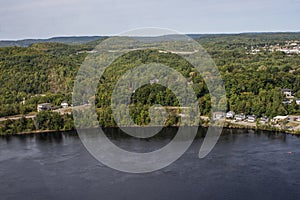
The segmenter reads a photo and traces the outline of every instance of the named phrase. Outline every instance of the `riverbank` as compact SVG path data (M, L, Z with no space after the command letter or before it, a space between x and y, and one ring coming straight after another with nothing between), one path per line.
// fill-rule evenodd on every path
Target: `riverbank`
M297 131L288 129L278 126L267 124L261 124L242 122L236 122L226 121L223 127L225 128L234 129L245 129L258 130L267 131L280 132L288 134L296 135L300 135L300 131Z
M24 135L29 134L50 133L59 131L62 132L66 132L76 130L72 117L67 115L61 115L57 114L56 119L55 116L50 116L52 120L57 122L51 126L51 121L45 121L44 126L37 120L34 120L36 116L32 115L26 116L16 116L6 117L0 124L0 135ZM278 124L265 123L242 121L237 121L229 119L226 119L226 121L221 121L219 125L225 128L234 129L241 129L262 130L287 133L287 134L300 135L300 129L290 129L290 127L286 125L282 126ZM200 127L207 127L211 125L209 117L205 116L201 116L200 121ZM119 126L105 126L102 128L116 128ZM179 127L179 125L175 125L172 127ZM56 124L60 124L59 126L55 126ZM68 123L68 126L65 125Z
M37 134L48 133L63 132L69 132L77 130L75 129L71 129L67 130L37 130L22 132L16 133L11 135L26 135Z
M254 125L248 126L237 124L231 123L227 121L226 121L223 127L223 128L228 129L247 130L253 130L268 131L276 133L282 133L294 135L300 135L300 132L296 132L289 130L277 128L273 126L268 125L262 126L256 126ZM13 135L24 135L39 134L48 133L63 132L68 133L66 132L71 132L76 131L75 127L74 129L60 130L34 130L30 131L18 132L10 134L0 134L0 136ZM198 127L208 128L210 126L209 123L205 123ZM100 127L105 129L112 128L120 128L116 126L114 127ZM177 126L171 126L174 127L179 127Z
M296 135L300 135L300 130L298 129L292 129L284 128L287 126L279 126L278 124L264 123L251 122L243 121L238 121L227 119L226 118L225 122L221 122L225 124L223 124L221 125L225 128L234 129L239 129L258 130L267 131L280 132L288 134ZM206 117L205 119L201 118L202 120L202 126L206 127L210 126L210 122L208 118Z

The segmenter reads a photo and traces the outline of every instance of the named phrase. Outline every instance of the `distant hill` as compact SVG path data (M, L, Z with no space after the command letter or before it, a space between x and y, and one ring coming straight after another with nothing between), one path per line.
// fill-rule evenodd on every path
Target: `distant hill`
M13 40L0 40L0 47L9 47L13 46L22 47L27 47L33 44L40 43L47 43L51 42L67 44L81 44L88 43L96 41L100 39L106 38L107 36L69 36L64 37L55 37L47 39L33 39ZM205 35L199 34L188 34L188 36L194 39L198 38Z
M241 38L256 39L264 41L273 40L300 40L300 32L259 32L257 33L243 33L221 34L188 34L186 35L194 39L200 39L211 40L209 39L215 40L216 38L221 39L234 39ZM81 44L88 43L93 44L94 41L100 40L109 36L67 36L65 37L55 37L47 39L35 39L13 40L4 40L0 41L0 47L7 47L11 46L26 47L36 43L47 43L51 42L67 44Z
M47 39L30 39L18 40L14 40L0 41L0 47L18 46L21 47L27 47L33 44L38 43L52 42L68 44L80 44L94 41L105 38L105 36L71 36L69 37L55 37Z

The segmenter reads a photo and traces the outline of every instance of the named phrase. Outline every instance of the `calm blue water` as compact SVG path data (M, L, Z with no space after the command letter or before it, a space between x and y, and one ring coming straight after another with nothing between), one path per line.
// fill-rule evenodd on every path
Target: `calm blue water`
M258 131L258 132L243 130L224 130L222 136L212 152L205 159L198 159L197 155L202 141L201 137L197 139L186 153L178 160L167 168L149 174L129 174L116 171L105 166L94 159L85 149L75 132L64 133L41 134L22 136L0 137L0 199L76 199L128 199L132 200L139 199L214 199L273 199L300 199L300 138L295 136ZM160 148L173 137L164 137L142 140L118 136L118 130L112 129L108 131L117 134L111 137L114 142L125 148L134 146L146 151L155 147ZM174 129L169 129L165 132L174 132Z

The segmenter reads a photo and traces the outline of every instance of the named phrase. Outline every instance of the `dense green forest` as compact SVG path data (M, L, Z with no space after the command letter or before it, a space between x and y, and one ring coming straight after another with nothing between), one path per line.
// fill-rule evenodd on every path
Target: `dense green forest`
M267 34L210 35L203 35L196 39L212 57L218 67L225 85L227 100L227 110L232 110L237 113L254 114L258 116L267 116L272 117L277 115L300 114L300 108L294 101L290 104L283 104L284 97L280 89L287 88L291 89L296 99L300 97L300 54L288 54L278 51L271 52L262 50L255 54L250 54L252 48L260 49L268 45L283 45L290 41L300 40L300 33L271 33ZM74 79L81 64L89 53L102 39L81 44L45 43L33 44L27 47L0 47L0 117L36 112L37 104L47 102L58 107L64 99L71 105ZM211 101L204 79L193 68L190 64L171 53L164 54L154 50L136 50L125 55L116 60L105 72L103 77L99 82L98 91L95 98L97 112L99 116L99 123L103 126L114 126L115 122L111 114L110 101L111 89L121 75L137 64L159 62L171 67L183 74L188 80L193 82L193 88L197 96L201 115L210 115ZM178 106L178 102L174 94L168 89L157 84L149 84L137 90L132 97L132 104L131 115L135 122L140 125L149 123L149 117L148 110L151 105L158 104L166 106ZM62 116L41 111L36 117L41 129L57 130L74 128L72 121L72 116ZM9 120L1 123L0 132L10 133L36 129L31 119L22 118L14 122ZM170 126L178 123L179 119L171 115L165 125Z

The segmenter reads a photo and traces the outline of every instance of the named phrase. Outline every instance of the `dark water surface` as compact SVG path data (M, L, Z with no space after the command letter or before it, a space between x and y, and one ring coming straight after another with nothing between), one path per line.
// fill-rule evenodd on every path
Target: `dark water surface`
M204 159L198 159L198 152L203 138L198 138L184 155L174 163L168 167L158 171L146 174L129 174L116 171L105 166L93 158L86 150L75 132L63 133L40 134L23 136L0 137L0 199L40 199L105 199L168 199L172 200L181 199L250 199L300 199L300 138L289 135L259 131L235 130L224 130L222 136L212 152ZM142 140L113 136L112 140L125 148L135 148L146 151L157 147L161 147L170 141L171 137L165 137ZM112 128L109 132L119 132ZM169 128L166 132L175 131Z

